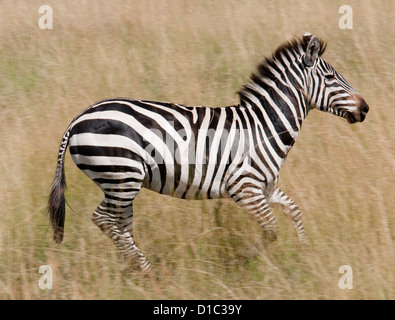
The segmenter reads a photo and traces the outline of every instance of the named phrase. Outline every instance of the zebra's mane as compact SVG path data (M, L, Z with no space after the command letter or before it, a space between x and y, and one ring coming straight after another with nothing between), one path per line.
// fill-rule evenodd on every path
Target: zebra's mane
M270 58L266 58L257 66L257 71L253 73L250 77L250 82L243 86L241 90L237 92L240 98L240 101L243 101L243 98L248 94L249 88L254 85L258 85L264 89L267 87L262 79L269 79L274 81L279 77L272 70L279 70L279 65L283 66L287 65L284 62L284 57L290 60L294 60L304 54L306 50L308 44L312 36L311 34L307 34L301 38L295 37L279 46L274 52ZM323 54L326 48L326 43L320 39L317 40L320 42L320 50L318 54L320 56Z

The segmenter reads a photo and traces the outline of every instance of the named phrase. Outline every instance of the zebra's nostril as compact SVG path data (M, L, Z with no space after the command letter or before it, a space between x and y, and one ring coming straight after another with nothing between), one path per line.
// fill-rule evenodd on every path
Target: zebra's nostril
M360 111L361 109L364 114L368 113L369 109L369 107L367 103L366 103L364 99L361 98L361 106Z

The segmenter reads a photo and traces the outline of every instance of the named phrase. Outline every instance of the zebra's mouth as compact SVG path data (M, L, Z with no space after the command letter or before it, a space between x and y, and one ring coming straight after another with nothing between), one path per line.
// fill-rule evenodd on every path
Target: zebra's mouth
M358 121L354 115L350 112L347 112L345 116L346 120L347 118L348 123L352 124Z

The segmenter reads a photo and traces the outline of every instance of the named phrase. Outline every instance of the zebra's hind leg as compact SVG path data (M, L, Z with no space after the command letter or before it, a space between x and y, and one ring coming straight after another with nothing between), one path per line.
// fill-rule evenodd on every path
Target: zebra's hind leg
M301 212L298 206L293 199L288 196L282 191L277 187L273 192L270 197L270 203L278 203L282 205L282 208L285 215L290 218L298 236L299 240L302 242L307 242L307 237L302 220Z
M123 201L123 205L116 204L112 203L110 199L108 199L106 193L106 197L93 213L92 220L103 232L105 234L112 239L117 248L122 252L127 263L133 270L138 269L144 272L150 272L151 267L148 261L137 246L133 238L132 222L133 216L133 206L132 201L134 200Z
M245 184L240 188L236 191L229 191L230 197L247 212L251 214L257 218L258 222L264 231L265 238L271 241L275 241L277 238L277 233L278 229L277 220L273 214L270 207L269 208L269 203L262 190L260 187L250 184Z

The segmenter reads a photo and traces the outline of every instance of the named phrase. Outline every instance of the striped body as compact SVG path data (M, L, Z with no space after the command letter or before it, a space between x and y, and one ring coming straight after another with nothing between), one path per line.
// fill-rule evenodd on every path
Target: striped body
M86 110L74 120L70 129L69 147L73 160L82 171L91 178L107 193L115 189L119 198L128 198L128 192L119 190L129 190L136 183L142 182L142 186L160 193L186 199L220 198L237 186L241 177L250 176L261 183L263 189L274 184L286 155L295 140L289 134L283 139L267 138L277 134L269 130L275 126L269 115L255 112L252 107L236 106L218 108L202 107L189 107L166 103L123 99L111 99L97 103ZM271 125L262 126L263 116ZM271 115L276 119L280 115L276 113Z
M257 219L270 241L276 239L277 221L270 208L270 203L282 204L284 213L290 218L301 241L305 241L305 233L298 205L278 188L276 184L280 170L301 129L304 120L311 109L316 109L344 117L351 123L363 121L368 111L368 106L355 90L326 62L320 57L326 46L311 34L306 34L302 39L287 43L279 48L270 59L265 60L251 77L251 81L239 91L240 101L237 105L217 108L184 106L179 104L120 98L101 101L87 108L71 122L64 135L59 149L58 164L49 200L49 212L55 232L54 237L57 242L62 242L65 215L64 204L64 156L68 145L72 158L77 166L103 190L105 198L93 213L92 220L111 239L129 261L137 261L144 272L150 269L149 263L134 242L132 226L133 214L133 201L142 187L164 194L185 199L212 199L228 196Z

